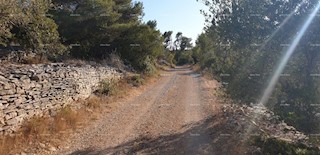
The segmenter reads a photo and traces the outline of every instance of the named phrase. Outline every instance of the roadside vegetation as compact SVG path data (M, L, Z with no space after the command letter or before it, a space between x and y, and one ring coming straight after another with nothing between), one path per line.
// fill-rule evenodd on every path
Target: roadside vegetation
M126 95L132 87L138 87L146 83L150 77L157 76L159 66L156 62L163 61L168 67L174 67L178 59L176 56L176 51L183 51L187 48L191 48L190 39L182 36L182 33L177 34L176 41L174 45L175 50L170 52L165 46L165 37L157 28L157 21L142 22L141 18L143 15L143 6L141 2L134 2L131 0L98 0L94 1L88 0L83 1L67 0L11 1L0 0L0 59L5 58L0 63L11 63L34 64L43 63L60 62L83 65L84 64L106 64L117 68L122 72L129 72L129 75L120 81L104 80L100 82L99 87L92 97L84 101L80 101L76 107L72 106L65 107L56 112L49 113L43 116L38 116L26 121L20 130L12 135L0 137L0 154L18 153L21 149L36 146L33 148L44 147L41 143L54 144L57 139L62 139L68 136L69 131L74 131L90 121L97 119L108 106L107 104Z
M206 19L207 25L204 32L196 39L196 45L192 45L192 40L179 31L175 36L171 30L162 34L157 28L157 21L142 22L143 10L143 3L130 0L85 0L81 1L73 0L60 0L14 1L0 0L0 58L13 51L17 52L17 56L9 61L16 63L24 63L29 64L59 62L85 63L91 61L102 64L109 64L134 73L119 82L107 80L101 81L95 97L82 102L82 108L66 107L49 117L35 117L25 123L20 131L11 137L0 137L0 155L26 144L28 140L31 147L36 139L40 141L52 137L63 137L66 130L72 130L76 129L88 120L97 118L92 112L101 110L101 99L113 96L121 96L127 88L142 86L150 76L157 75L159 64L171 67L188 64L198 64L203 71L220 82L227 97L240 104L254 104L258 103L275 69L280 64L279 59L283 56L303 24L318 1L312 0L305 2L301 0L282 1L274 0L251 1L247 0L243 1L231 0L224 1L210 0L201 0L210 9L202 12ZM320 102L319 32L320 18L316 17L306 32L287 65L266 105L271 110L281 117L285 122L310 135L311 141L319 144L320 120ZM266 154L274 154L269 149L276 146L286 154L313 154L312 150L305 150L304 146L295 146L273 139L262 139L255 139L256 145L261 145Z
M109 84L110 80L103 80L100 84L100 86L97 91L86 100L79 101L75 104L63 108L56 111L52 111L42 116L36 116L24 122L21 128L16 132L10 135L2 136L0 138L0 155L20 153L35 152L41 150L45 150L53 152L58 148L55 147L60 144L61 140L68 138L72 132L83 128L90 123L101 118L104 114L109 113L112 108L110 104L122 98L124 98L129 94L130 90L143 85L145 81L152 79L150 76L143 79L140 75L131 75L119 81L113 81Z
M237 103L242 104L258 104L275 70L279 66L280 61L305 22L318 2L312 0L307 2L299 0L287 1L227 1L205 0L202 1L209 9L209 11L202 11L207 20L207 26L204 33L199 36L192 54L203 70L211 75L220 82L225 93L230 98ZM278 115L287 123L308 135L312 141L318 144L317 140L320 129L319 118L319 98L320 94L319 89L320 80L317 74L320 72L319 67L319 48L318 44L320 31L317 28L320 23L319 17L315 17L296 49L285 68L271 96L266 104L266 106ZM299 153L290 146L276 140L268 139L262 140L258 144L263 144L266 154L274 154L273 150L275 146L279 145L276 150L283 150L280 146L286 148L280 154L313 154L306 152L302 148Z
M33 149L33 151L39 149L46 149L55 148L54 145L57 139L62 139L66 137L68 132L73 131L76 129L80 128L81 124L93 118L87 108L92 108L92 105L96 105L98 103L89 103L97 101L92 101L88 101L88 107L75 110L70 107L66 107L61 109L53 116L49 116L39 117L41 116L34 117L29 120L24 122L20 130L19 130L12 135L2 136L0 138L0 154L12 154L32 151L27 149Z
M261 148L260 153L257 154L268 155L278 154L285 155L309 155L318 154L319 152L319 148L314 147L310 147L303 144L296 144L281 140L280 140L276 138L271 138L265 135L261 136L257 136L252 138L251 141L251 145L253 145L257 146Z
M2 0L0 3L0 12L2 16L0 23L0 46L2 55L6 51L23 51L21 55L29 55L26 57L20 57L17 61L20 63L29 63L58 62L65 61L72 59L91 61L101 63L107 60L111 54L117 54L122 58L126 65L132 66L134 70L141 72L154 73L154 61L163 53L162 37L160 31L156 29L157 21L151 21L144 23L140 20L143 13L143 8L142 3L129 0L117 1L113 0L83 1L68 0L68 1L55 0L51 1L47 0L33 1L6 1Z
M193 50L193 54L199 63L202 69L210 73L223 84L227 94L236 101L243 104L258 103L266 87L280 60L288 48L308 16L318 1L310 1L304 3L297 8L302 1L242 1L229 3L226 1L210 1L204 1L208 7L218 8L205 13L208 23L205 33L201 34L196 41L197 45ZM289 124L307 133L317 133L320 131L319 116L319 77L315 74L320 72L319 67L319 46L316 46L319 39L319 31L316 27L320 24L320 20L316 17L296 49L294 53L280 78L272 95L269 99L267 106L282 118ZM294 14L284 25L280 26L288 16L292 11ZM271 36L274 31L278 32L273 36ZM269 43L265 41L269 39Z

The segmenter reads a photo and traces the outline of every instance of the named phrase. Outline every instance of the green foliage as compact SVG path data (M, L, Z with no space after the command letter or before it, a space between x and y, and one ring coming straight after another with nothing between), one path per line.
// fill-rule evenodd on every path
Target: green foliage
M157 73L157 69L155 65L155 61L149 57L148 57L144 60L143 64L144 72L146 75L155 75Z
M157 21L153 20L151 21L149 21L145 24L147 25L153 29L156 29L157 23Z
M196 42L197 46L193 50L193 56L195 60L199 61L201 68L210 71L223 85L226 91L233 99L245 104L254 103L258 103L275 69L279 64L280 59L286 51L286 45L292 42L311 10L318 2L313 0L303 4L300 8L296 9L301 0L287 1L270 1L266 0L256 1L237 1L233 0L227 1L221 1L209 0L204 2L212 9L209 13L204 13L211 24L206 28L206 32L200 36ZM320 72L319 67L319 47L317 42L320 31L316 28L320 23L320 18L315 18L299 44L284 71L285 75L281 76L267 104L267 106L283 118L289 124L294 126L306 132L316 132L320 131L319 120L315 115L320 112L319 100L320 80L317 76L311 75ZM294 15L280 29L279 27L286 17L282 15L287 15L296 10ZM277 30L277 34L270 38L271 34Z
M28 3L24 1L18 2L5 1L1 1L0 4L1 9L0 13L4 15L4 18L1 18L0 23L1 30L0 31L0 44L3 46L10 46L10 44L20 44L23 49L27 50L31 50L41 56L40 58L45 57L53 58L54 57L65 52L66 48L60 43L59 35L57 30L57 26L53 20L45 16L48 10L51 3L47 0L40 0L36 2L32 1Z
M303 144L293 144L285 141L279 140L275 138L271 138L264 136L257 136L252 139L252 144L261 148L261 152L258 154L269 155L289 155L287 154L294 155L302 155L319 154L320 152L320 150L317 148L312 148L307 146Z
M213 50L214 50L213 43L212 39L207 36L207 35L203 33L204 34L199 35L198 40L197 38L196 45L197 45L193 50L193 56L196 61L199 61L200 65L202 68L202 69L206 68L210 68L212 63L213 65L214 63L208 60L211 59L212 59L214 55Z
M191 51L193 47L191 42L192 40L193 39L183 36L182 32L179 32L176 34L175 41L173 41L172 36L173 32L172 31L168 31L164 33L163 32L162 36L164 40L163 44L165 48L166 52L165 50L164 59L168 62L172 64L175 64L182 65L190 63L194 63L194 62Z
M172 37L173 31L169 31L165 32L162 36L164 39L164 45L165 49L169 50L170 51L174 50L171 48L173 48L172 45L173 44L172 41Z
M71 56L78 58L86 58L90 59L95 58L103 58L110 49L109 45L110 45L112 40L120 34L116 33L111 32L117 32L113 29L121 29L123 26L115 22L121 17L120 10L124 10L121 8L116 8L116 3L112 0L100 0L96 1L86 0L81 2L75 1L67 2L53 1L56 6L63 6L62 8L56 7L56 9L50 11L59 27L59 32L64 41L65 45L71 46ZM73 9L68 9L73 5L78 5Z
M100 0L96 1L86 0L79 2L80 1L63 2L54 0L54 4L57 6L61 5L65 7L60 9L58 8L51 11L55 18L55 20L59 25L59 31L62 36L67 44L79 44L85 47L80 46L80 51L78 49L74 50L80 52L79 56L83 55L81 53L85 52L84 56L89 55L96 56L93 52L95 52L94 50L100 47L101 44L111 44L114 39L118 37L122 32L126 30L130 27L139 23L139 18L142 14L142 3L136 3L132 4L130 0L123 0L119 1L109 0ZM77 6L73 9L69 9L73 4ZM97 57L99 57L101 53L98 52ZM101 46L108 50L106 46Z
M20 11L20 10L15 2L11 1L7 1L1 0L0 3L0 12L1 16L0 21L0 45L3 46L7 46L9 42L9 38L10 40L13 36L13 35L10 30L12 29L13 25L13 23L16 23L18 18L18 14L20 17L22 14L17 12ZM15 14L13 13L17 13L16 16L11 16L11 14Z
M117 91L117 81L116 81L113 79L105 79L101 81L100 80L99 87L95 93L105 95L114 95Z
M176 40L174 42L175 50L178 51L183 51L188 50L192 48L192 42L191 44L192 39L187 37L183 36L182 32L178 32L176 35Z
M55 0L54 3L57 6L62 5L63 7L50 11L54 14L55 20L59 25L59 31L66 45L76 45L71 47L71 57L93 60L100 60L105 58L114 51L118 53L125 62L131 65L138 71L142 72L153 73L155 69L154 64L154 60L163 53L161 33L156 30L157 21L150 21L146 23L141 23L140 18L143 13L142 9L143 9L142 3L138 2L133 3L131 0L123 0L119 1L111 0L103 0L93 1L89 0L79 1L65 1ZM73 5L77 5L72 9L67 9Z
M175 49L175 62L179 65L189 64L193 63L192 55L191 51L192 47L192 42L191 44L192 39L190 38L185 37L181 32L178 32L176 35L176 40L174 41Z
M141 2L132 2L132 0L85 0L81 1L73 0L61 1L63 0L53 0L52 4L50 0L28 1L23 0L15 2L2 0L0 3L0 13L2 17L0 20L0 45L5 47L11 44L20 44L22 48L36 53L38 58L43 59L47 58L52 59L56 59L68 49L64 46L69 46L70 54L71 57L89 60L103 60L108 57L110 53L117 52L125 62L132 66L138 71L148 74L156 73L155 62L158 56L163 55L163 40L159 31L156 29L157 21L150 21L146 23L141 23L141 17L143 14L143 7Z
M156 58L162 54L163 50L162 42L162 38L160 36L160 32L153 29L147 25L136 25L131 27L122 33L119 38L115 40L115 45L117 48L117 52L119 52L121 57L129 62L133 67L139 71L143 71L152 72L154 67L154 62Z
M170 64L175 64L176 63L174 59L174 55L175 56L173 52L167 51L166 50L165 55L164 57L166 61Z
M136 87L138 87L144 84L145 80L143 78L140 74L135 74L137 75L134 75L130 77L129 77L127 82L130 84L131 84Z
M176 53L176 57L177 65L193 64L194 62L193 58L192 57L192 51L177 51Z

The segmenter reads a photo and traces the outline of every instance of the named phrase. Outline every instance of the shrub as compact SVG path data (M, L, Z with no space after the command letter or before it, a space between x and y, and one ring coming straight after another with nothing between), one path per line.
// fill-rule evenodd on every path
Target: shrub
M113 79L105 79L100 82L98 90L95 92L96 94L105 95L114 95L116 93L117 89L117 81L116 81Z
M128 79L128 83L134 85L132 86L138 87L144 84L145 81L144 80L141 75L137 74L132 76Z
M155 62L154 61L149 58L151 57L147 57L144 61L143 63L144 73L144 74L149 75L153 75L157 73L157 69L155 65Z

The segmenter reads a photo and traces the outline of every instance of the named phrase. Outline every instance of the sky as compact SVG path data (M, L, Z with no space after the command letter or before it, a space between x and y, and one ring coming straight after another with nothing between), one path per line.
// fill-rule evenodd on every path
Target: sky
M143 21L156 20L157 22L157 28L163 33L166 31L174 31L173 38L177 32L182 32L184 36L192 38L193 42L197 39L198 35L203 31L205 20L204 16L200 13L200 9L205 8L205 5L195 0L134 0L137 1L143 2L145 16L143 17Z

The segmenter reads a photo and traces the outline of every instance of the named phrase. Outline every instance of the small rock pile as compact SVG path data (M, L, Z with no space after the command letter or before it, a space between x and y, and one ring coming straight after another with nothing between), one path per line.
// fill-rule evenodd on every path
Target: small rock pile
M263 133L275 138L283 140L289 142L295 143L297 142L307 144L308 136L298 131L292 126L287 125L285 122L281 121L279 117L265 107L260 105L253 106L241 105L231 104L227 104L222 106L221 111L224 116L227 120L228 124L232 124L237 127L231 127L237 129L241 132L246 131L252 132L247 134L255 135L257 130L259 133ZM247 129L253 129L250 131Z

